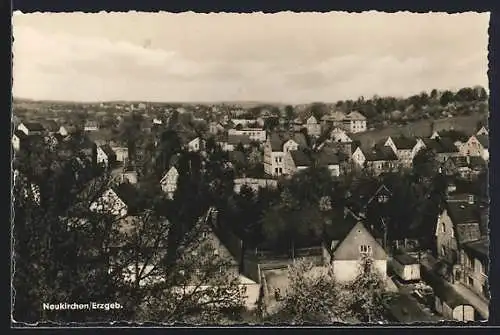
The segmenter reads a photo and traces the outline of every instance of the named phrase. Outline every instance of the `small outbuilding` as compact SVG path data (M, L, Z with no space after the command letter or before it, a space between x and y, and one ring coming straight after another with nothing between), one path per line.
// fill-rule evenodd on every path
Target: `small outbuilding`
M393 256L393 258L391 262L391 266L394 273L403 281L407 282L416 281L420 281L421 277L420 272L420 264L417 259L413 257L406 253L401 253Z

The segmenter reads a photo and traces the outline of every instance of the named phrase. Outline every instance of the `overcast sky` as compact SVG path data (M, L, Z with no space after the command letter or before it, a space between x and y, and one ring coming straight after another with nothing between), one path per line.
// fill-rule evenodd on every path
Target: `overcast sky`
M451 89L477 85L488 86L487 71L488 66L487 55L489 14L388 14L372 12L357 14L342 13L216 14L200 14L132 13L97 14L75 13L25 14L15 13L13 20L14 45L13 96L23 98L83 101L122 100L173 101L260 101L294 103L318 101L332 102L341 99L378 95L409 95L434 88Z

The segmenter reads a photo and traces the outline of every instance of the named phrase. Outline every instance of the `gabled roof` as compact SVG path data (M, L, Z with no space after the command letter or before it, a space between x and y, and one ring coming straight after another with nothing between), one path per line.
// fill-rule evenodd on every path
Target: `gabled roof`
M20 130L16 130L13 132L13 136L14 135L20 139L21 140L26 138L28 136L25 133Z
M308 109L304 110L300 112L299 111L297 118L293 121L299 121L300 123L304 123L312 116L314 116L312 111L309 107Z
M23 122L22 124L30 131L44 131L45 129L40 123L34 122Z
M307 142L303 134L299 132L290 133L286 132L274 132L270 134L269 138L271 145L272 150L276 152L281 152L283 149L283 145L290 139L296 142L300 146L305 147L307 146Z
M476 137L477 139L483 147L483 148L488 149L489 147L489 136L487 135L477 135Z
M297 167L301 166L305 166L310 167L313 163L310 157L304 152L300 150L296 150L298 151L290 151L290 154L294 163Z
M392 192L389 190L385 184L381 184L369 199L366 204L367 207L373 200L376 197L380 195L392 196Z
M436 139L424 138L426 139L422 139L422 140L426 147L430 149L435 151L437 153L455 153L459 151L458 149L451 139L447 138L434 138Z
M459 156L455 157L451 157L447 160L450 161L455 167L459 168L468 167L469 165L469 163L467 161L467 157L462 156Z
M458 194L446 200L445 207L450 218L453 224L454 229L456 233L457 242L461 244L481 239L481 215L477 203L470 203L465 199L470 196L466 194Z
M345 119L348 120L359 121L366 120L366 117L359 112L357 111L353 111L346 115L345 114Z
M404 137L400 136L402 137L397 137L391 138L395 146L398 150L410 150L414 148L417 143L417 139L416 138L408 137Z
M418 260L415 258L406 253L400 253L398 254L394 254L393 257L394 259L400 263L400 264L405 265L419 264Z
M393 150L389 147L383 146L385 147L381 147L375 148L371 151L363 152L367 161L397 161L398 159L397 155L395 154Z
M338 213L334 214L332 219L332 223L325 226L325 237L328 243L332 241L342 241L359 221L359 219L349 210L347 210L343 213Z

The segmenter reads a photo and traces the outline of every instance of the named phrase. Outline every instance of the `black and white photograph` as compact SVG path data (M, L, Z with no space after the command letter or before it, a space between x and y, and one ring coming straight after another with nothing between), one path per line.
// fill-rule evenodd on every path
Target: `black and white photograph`
M15 327L102 325L124 322L129 326L151 324L162 326L411 325L468 324L485 325L489 317L489 148L488 13L335 12L323 13L178 13L129 12L13 13L11 147L11 324Z

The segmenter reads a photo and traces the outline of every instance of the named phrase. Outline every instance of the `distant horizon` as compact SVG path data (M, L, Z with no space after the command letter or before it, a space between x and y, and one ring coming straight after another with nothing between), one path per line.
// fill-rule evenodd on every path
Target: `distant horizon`
M454 90L472 83L486 87L488 83L488 33L489 13L385 13L373 11L360 13L333 12L327 13L300 13L284 12L273 14L254 13L250 14L220 13L205 14L189 13L28 13L13 12L13 95L39 100L87 102L126 101L205 103L257 101L297 105L325 101L337 101L362 96L407 96L435 87Z
M240 104L276 105L290 105L294 106L299 105L307 105L317 103L330 104L334 104L340 101L349 101L347 100L356 101L362 97L366 100L371 100L375 95L381 98L392 97L398 99L405 99L415 95L418 95L424 92L428 94L435 89L439 92L450 91L455 93L462 88L472 88L481 87L485 89L488 94L490 94L489 86L476 85L472 85L454 88L433 88L406 95L381 95L375 94L371 96L359 96L355 98L341 99L330 101L313 101L293 103L273 101L256 100L226 101L163 101L133 100L126 100L122 99L118 100L106 100L84 101L55 99L37 99L22 97L12 97L12 100L23 100L33 102L37 102L79 104L127 103L176 104L189 104L194 105L198 104L202 105L233 104L235 105Z

